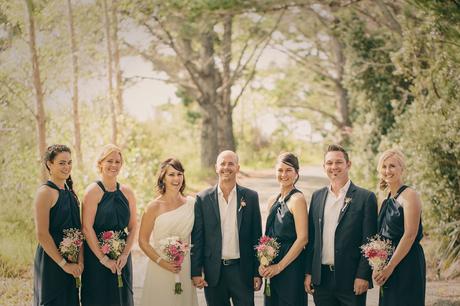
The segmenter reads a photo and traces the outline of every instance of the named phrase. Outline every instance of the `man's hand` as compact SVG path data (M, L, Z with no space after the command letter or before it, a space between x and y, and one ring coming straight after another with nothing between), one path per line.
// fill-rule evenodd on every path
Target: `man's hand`
M356 278L354 282L354 291L355 295L360 295L364 293L368 290L369 286L369 282L366 280L358 278Z
M306 274L304 282L305 290L308 293L312 295L313 295L314 291L314 288L313 290L311 280L311 276L310 274Z
M259 291L261 287L262 283L262 281L260 277L254 277L253 281L254 287L254 291Z
M202 287L207 287L208 285L207 283L202 276L193 276L192 279L194 286L200 289L204 288Z

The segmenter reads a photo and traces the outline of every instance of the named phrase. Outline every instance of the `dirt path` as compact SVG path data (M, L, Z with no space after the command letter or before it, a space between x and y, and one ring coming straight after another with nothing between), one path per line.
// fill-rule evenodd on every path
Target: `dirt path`
M262 170L264 171L250 172L245 173L239 177L239 183L244 186L256 190L259 194L263 224L264 228L267 215L267 199L278 192L278 185L275 180L273 170ZM460 306L460 281L438 281L427 283L427 292L426 305L429 306ZM327 184L327 180L321 167L307 167L300 170L301 177L297 185L300 190L303 191L308 201L313 191ZM134 282L136 301L139 301L142 291L144 272L144 268L147 260L143 254L139 251L135 251L135 277ZM368 291L367 306L378 306L378 288ZM263 306L263 296L261 292L257 292L255 295L256 306ZM199 290L198 294L200 306L206 306L203 290ZM314 305L313 299L309 295L309 305Z

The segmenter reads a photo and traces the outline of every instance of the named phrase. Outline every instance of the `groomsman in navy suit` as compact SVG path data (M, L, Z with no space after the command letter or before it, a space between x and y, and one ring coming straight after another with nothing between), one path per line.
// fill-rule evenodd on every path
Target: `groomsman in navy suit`
M191 268L191 274L194 285L199 288L204 288L206 301L208 306L230 306L230 298L235 306L254 306L254 291L259 290L261 286L261 279L258 273L258 262L254 248L262 232L258 194L254 191L236 184L236 176L239 171L239 163L237 154L231 151L224 151L219 154L216 163L216 172L219 178L218 184L199 193L196 198L195 209L195 220L192 235Z
M348 154L340 145L329 145L324 158L324 168L330 182L328 186L314 192L311 199L309 213L309 240L306 253L306 267L305 288L307 292L313 295L316 306L364 306L366 302L367 289L372 288L372 271L366 259L361 253L360 246L367 242L368 238L377 233L377 202L375 194L352 183L348 175L351 165Z

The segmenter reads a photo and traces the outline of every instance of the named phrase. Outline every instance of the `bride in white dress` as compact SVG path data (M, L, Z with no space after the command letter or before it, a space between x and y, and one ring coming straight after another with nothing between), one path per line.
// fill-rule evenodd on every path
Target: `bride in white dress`
M158 177L157 186L160 196L152 201L146 209L141 221L139 236L139 246L149 258L144 284L141 302L141 306L159 305L164 306L198 306L196 291L192 284L190 270L190 252L186 255L181 267L177 267L174 263L167 261L161 252L159 246L160 241L168 237L177 236L183 241L190 243L190 236L194 221L194 197L185 197L182 193L185 187L184 170L181 164L177 159L170 158L161 163ZM175 282L175 273L179 274L183 292L179 294L174 294Z

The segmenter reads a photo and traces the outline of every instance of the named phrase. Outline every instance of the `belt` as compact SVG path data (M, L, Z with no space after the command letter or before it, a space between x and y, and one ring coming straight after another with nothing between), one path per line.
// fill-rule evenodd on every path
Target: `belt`
M222 259L222 261L221 259L222 265L227 266L228 266L232 265L237 264L241 261L240 260L239 258L235 259Z
M322 266L321 264L322 268L330 271L333 272L335 271L335 266L333 265L326 265L322 264Z

